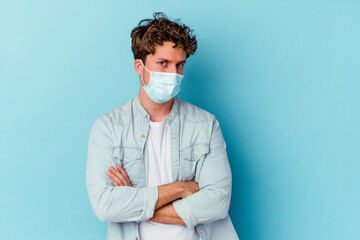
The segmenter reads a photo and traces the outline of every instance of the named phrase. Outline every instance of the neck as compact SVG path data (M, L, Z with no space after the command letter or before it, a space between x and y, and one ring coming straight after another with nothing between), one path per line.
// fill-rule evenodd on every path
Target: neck
M138 94L138 98L141 104L144 108L149 114L150 116L150 120L154 122L160 122L162 121L170 114L174 100L174 98L173 98L167 102L163 103L157 103L151 100L141 86Z

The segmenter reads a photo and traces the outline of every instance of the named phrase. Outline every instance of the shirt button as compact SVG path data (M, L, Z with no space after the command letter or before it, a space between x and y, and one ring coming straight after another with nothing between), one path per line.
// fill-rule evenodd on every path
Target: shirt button
M125 156L123 160L126 161L127 159Z
M201 230L200 228L200 232L203 232L202 228Z
M145 135L142 135L142 138L145 138Z
M178 136L175 134L172 136L175 138Z
M178 160L175 158L172 160L175 162Z
M168 120L171 120L171 117L169 117Z
M146 115L145 118L148 118L148 115Z
M136 240L138 240L137 236L135 239Z
M195 160L197 157L197 155L194 155Z

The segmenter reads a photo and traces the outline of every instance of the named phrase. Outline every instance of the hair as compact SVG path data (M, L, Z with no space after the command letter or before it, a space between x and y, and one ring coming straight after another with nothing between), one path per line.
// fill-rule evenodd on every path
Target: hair
M154 19L144 19L140 21L136 27L132 30L130 35L132 39L131 42L131 48L135 59L141 59L145 65L145 59L148 54L154 54L156 45L162 45L164 41L171 41L175 43L174 48L178 47L183 48L186 53L186 58L194 54L197 48L197 42L196 37L193 33L193 30L184 24L180 23L178 19L172 21L168 19L165 13L161 12L156 12L152 15Z

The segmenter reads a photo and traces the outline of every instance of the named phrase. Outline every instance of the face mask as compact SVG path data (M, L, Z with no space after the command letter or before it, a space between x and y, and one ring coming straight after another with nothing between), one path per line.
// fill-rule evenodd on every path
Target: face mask
M149 84L146 85L140 75L140 77L143 83L143 87L150 99L157 103L163 103L168 101L172 98L177 95L181 88L180 89L182 79L184 76L177 73L159 72L154 71L150 71L146 68L141 59L141 62L144 67L150 74L150 79Z

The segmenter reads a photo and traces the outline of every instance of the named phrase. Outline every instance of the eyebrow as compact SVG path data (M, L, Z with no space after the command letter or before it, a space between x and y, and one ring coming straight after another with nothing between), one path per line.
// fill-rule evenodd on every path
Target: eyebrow
M173 62L169 60L164 58L159 58L158 61L161 61L159 60L167 62ZM186 63L186 60L182 60L184 61L177 62L180 63Z

